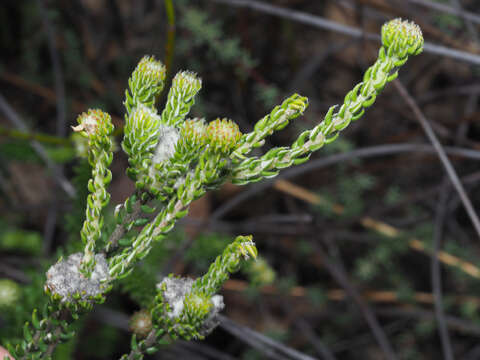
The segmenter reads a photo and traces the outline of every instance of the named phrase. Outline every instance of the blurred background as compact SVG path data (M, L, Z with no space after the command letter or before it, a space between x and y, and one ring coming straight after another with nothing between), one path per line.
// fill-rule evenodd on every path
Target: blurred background
M193 278L204 273L212 261L237 234L252 234L262 257L233 277L222 290L226 305L222 325L203 342L166 344L152 359L480 359L480 241L478 232L419 121L423 113L446 152L474 208L479 207L480 113L480 2L473 0L277 0L267 1L231 0L74 0L2 0L0 6L0 343L22 337L22 325L45 300L43 293L44 272L60 255L78 251L90 170L84 157L86 145L69 130L79 113L96 106L110 113L118 130L123 127L123 101L127 80L139 59L146 53L166 62L170 79L178 70L194 70L204 81L190 116L234 118L244 133L294 91L310 98L307 113L267 140L266 148L291 144L300 132L320 122L331 105L342 103L346 93L362 80L363 73L378 56L380 25L390 19L402 16L419 24L428 43L423 54L413 58L400 70L399 78L411 98L391 83L359 122L351 124L335 142L316 152L308 163L285 171L272 180L241 188L228 184L194 203L189 215L131 276L117 285L106 303L78 322L76 339L59 347L54 359L115 359L129 350L129 317L147 303L156 283L169 272ZM133 191L133 183L124 175L126 156L118 150L112 168L110 210ZM2 298L1 287L14 287L20 296L15 302ZM106 226L113 228L113 221L107 214ZM121 129L115 139L120 150Z

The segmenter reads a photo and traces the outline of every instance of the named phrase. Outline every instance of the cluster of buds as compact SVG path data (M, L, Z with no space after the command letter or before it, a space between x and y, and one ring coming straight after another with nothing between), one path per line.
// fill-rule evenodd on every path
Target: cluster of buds
M195 118L186 120L181 128L180 135L184 142L189 145L188 149L204 150L218 153L229 154L237 145L242 135L237 124L232 120L225 118L222 119L218 118L207 124L204 119Z
M237 144L242 134L241 133L237 124L231 120L225 118L221 119L217 118L217 119L209 123L206 129L206 140L210 150L213 151L218 151L224 153L229 153Z
M205 135L207 126L205 120L206 119L194 118L192 119L187 119L181 127L180 132L180 136L187 148L183 151L191 151L195 149L200 149L204 147L206 143L206 137Z
M408 56L414 56L420 54L423 50L424 41L421 29L418 25L412 22L398 18L383 24L381 32L382 44L387 50L388 56L396 56L400 61L396 63L397 67L405 62ZM405 60L401 63L400 60Z
M202 85L202 81L195 73L187 71L183 71L176 74L172 81L172 85L170 89L164 111L162 113L162 123L171 126L179 126L185 119L194 103L194 99L196 95L200 90Z
M144 56L140 61L128 81L129 88L126 92L125 106L127 111L126 117L128 117L134 108L140 104L150 107L154 106L157 98L163 89L166 73L166 67L152 56Z
M195 280L188 278L183 278L170 276L163 279L157 286L159 293L157 297L157 304L153 311L158 324L166 330L172 338L179 337L185 339L190 339L194 338L201 339L210 333L218 324L217 316L224 307L223 296L219 295L209 296L203 293L191 291Z
M135 180L140 172L144 171L151 164L150 155L156 147L158 142L158 135L161 119L156 110L152 108L140 103L132 111L126 120L124 131L125 135L122 144L122 148L129 156L129 162L131 167L127 169L127 175L131 178Z
M256 259L257 250L251 236L238 236L233 243L229 245L210 267L206 274L194 281L188 278L178 278L171 275L157 285L158 293L152 313L157 327L163 328L171 337L176 338L190 339L194 338L201 339L210 333L219 323L217 314L224 308L223 296L217 294L221 287L233 272L238 270L242 259L247 260L251 257Z
M264 137L277 128L276 122L267 117L261 120L259 128L255 127L253 132L246 134L241 138L240 145L233 153L235 161L233 167L232 182L236 184L245 184L276 176L281 169L300 164L308 160L310 155L325 145L335 141L339 134L352 122L360 119L367 108L373 105L377 97L387 83L394 80L398 75L398 68L406 62L409 56L419 54L423 47L423 36L418 26L410 22L397 19L385 24L382 29L382 44L377 61L365 72L363 80L347 93L342 104L330 107L323 121L310 130L304 131L290 147L281 147L273 148L265 154L259 157L244 157L252 148L262 145ZM280 109L285 105L292 110L291 104L296 104L296 109L303 109L307 102L295 95L283 103ZM272 111L271 118L277 118ZM285 115L290 113L284 110Z
M109 136L113 131L113 126L110 115L106 113L99 109L91 109L84 113L80 114L77 119L78 125L76 126L72 126L73 131L78 132L83 136L87 138L91 141L99 141L103 140L105 136Z

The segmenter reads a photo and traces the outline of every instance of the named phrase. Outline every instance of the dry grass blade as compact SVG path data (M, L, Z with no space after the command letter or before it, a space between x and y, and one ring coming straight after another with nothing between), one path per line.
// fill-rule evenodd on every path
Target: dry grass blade
M337 204L330 204L320 196L304 188L285 180L277 180L273 185L275 189L283 192L314 205L318 205L322 204L329 205L335 214L342 214L344 210L342 206ZM438 251L438 257L441 262L447 265L457 267L465 273L475 278L480 279L480 268L469 262L452 255L444 251ZM400 236L403 233L398 229L388 224L369 217L362 217L359 222L366 228L374 231L384 236L392 238ZM417 251L428 253L430 252L421 241L415 238L410 238L408 241L409 247Z

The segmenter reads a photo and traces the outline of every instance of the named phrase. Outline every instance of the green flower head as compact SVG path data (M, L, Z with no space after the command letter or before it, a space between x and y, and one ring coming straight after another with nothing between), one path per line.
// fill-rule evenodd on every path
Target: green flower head
M189 71L182 71L177 73L172 82L172 88L176 88L179 93L183 94L186 100L184 101L190 101L190 99L194 97L197 92L201 89L202 83L201 79L193 72Z
M137 65L128 81L128 88L124 104L127 111L127 115L131 113L132 110L142 104L153 108L157 98L163 89L166 75L166 67L152 56L144 56Z
M181 71L175 75L172 81L172 85L169 91L167 102L164 110L162 113L162 123L171 126L178 126L184 121L194 103L194 98L201 88L202 82L200 78L195 73L188 71Z
M217 119L209 123L206 129L206 134L207 142L211 150L226 153L230 152L236 145L240 139L241 135L242 135L237 124L231 120L226 118L222 119L217 118Z
M186 295L184 301L183 300L184 306L183 313L186 318L192 322L202 321L206 317L210 311L213 305L210 297L205 294L201 292L196 293L190 293Z
M204 119L195 118L193 119L188 119L183 123L180 131L180 135L182 139L191 144L195 146L202 147L206 142L206 132L207 126Z
M80 134L88 138L98 138L110 136L113 131L113 126L110 115L98 109L90 109L85 113L80 114L77 118L78 126L72 126L72 129L76 132L80 132Z
M162 88L165 80L166 68L160 61L156 60L154 56L144 56L140 61L132 74L132 78L137 79L142 85L152 87L157 86Z
M388 52L396 55L402 59L408 55L417 55L421 53L423 49L424 40L420 27L414 23L398 18L385 23L382 27L382 44L387 48Z
M156 110L142 104L139 104L132 112L127 119L124 130L125 136L131 144L131 145L135 147L135 143L138 147L146 147L148 148L156 146L156 139L158 136L159 127L161 123L161 119ZM141 143L154 143L148 146L141 145ZM133 151L138 151L138 149L133 149Z

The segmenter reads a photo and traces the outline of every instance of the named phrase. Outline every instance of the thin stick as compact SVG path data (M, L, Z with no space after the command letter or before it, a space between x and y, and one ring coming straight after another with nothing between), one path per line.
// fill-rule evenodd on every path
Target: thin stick
M222 315L218 315L219 320L221 321L220 326L227 331L261 351L265 353L265 350L273 350L277 352L275 355L274 359L284 359L286 355L287 359L302 360L313 360L313 358L294 349L284 345L272 339L245 326L239 324Z
M419 307L402 306L400 307L383 307L376 310L379 315L388 316L393 316L410 317L414 320L417 321L421 319L427 319L429 320L434 318L434 313ZM470 334L476 336L480 336L480 327L473 321L466 320L455 316L447 315L445 318L447 324L449 328L454 329L462 333L466 334ZM475 360L479 360L476 357Z
M453 8L459 11L459 15L463 20L468 31L471 37L475 43L478 43L478 33L471 21L466 18L466 13L460 1L461 0L450 0L450 4L451 3Z
M368 290L361 293L362 298L371 302L386 304L397 303L402 304L402 300L397 291L383 290ZM250 284L246 281L233 279L229 279L224 285L223 288L228 291L242 292L248 290ZM434 302L434 298L433 294L425 292L415 292L412 296L412 300L419 304L432 305ZM331 301L343 301L349 296L344 289L330 289L325 291L326 297ZM475 304L476 306L480 306L480 297L457 295L452 297L455 304L460 305L467 303ZM288 295L295 298L307 298L308 292L308 288L300 286L294 286L289 291ZM276 296L281 292L273 285L266 285L259 288L260 294Z
M380 42L380 36L372 33L369 33L355 27L345 25L317 16L303 12L268 4L264 2L253 0L212 0L215 2L227 4L233 6L250 8L256 11L288 19L289 20L339 33L356 38L372 40ZM427 42L424 43L424 51L431 54L443 56L467 62L473 64L480 65L480 56L475 54L438 45Z
M49 103L57 103L57 94L49 88L33 82L27 80L15 74L4 71L0 73L0 79L13 85L43 98ZM86 109L86 105L78 101L79 100L71 99L71 105L72 109L76 112L80 112Z
M337 360L333 354L327 346L319 339L317 335L310 325L303 318L299 318L295 323L301 332L310 342L317 352L323 360Z
M50 158L47 153L45 149L41 144L34 140L30 141L32 146L39 156L42 158L54 175L54 178L60 186L66 193L69 197L74 198L76 194L76 190L71 184L64 176L60 170L54 162ZM1 93L0 95L0 109L11 123L16 127L24 132L28 132L28 129L26 125L20 117L15 111L8 103Z
M43 24L45 28L50 56L53 67L56 98L57 118L57 135L64 137L66 134L67 129L66 122L66 102L65 87L63 77L63 73L60 58L57 50L54 30L52 25L50 22L47 11L43 2L43 0L37 0Z
M433 255L431 259L431 269L432 289L434 296L434 300L435 317L438 325L438 329L441 341L443 353L445 360L452 360L454 359L452 347L447 324L443 307L442 285L440 265L438 256L441 246L441 242L443 230L443 226L447 211L448 187L448 183L445 181L442 187L437 207L435 219Z
M248 190L244 191L219 207L213 212L210 218L214 220L220 219L237 206L255 195L274 185L276 181L281 179L286 180L299 176L311 171L316 170L345 161L358 158L366 158L389 155L412 152L425 153L435 153L433 146L426 144L402 143L404 144L388 144L362 148L348 152L340 153L313 160L299 166L285 170L275 179L267 180L249 187ZM475 150L466 149L455 147L445 147L445 151L451 155L456 155L473 159L480 159L480 152Z
M474 13L468 12L462 9L451 7L447 5L432 1L424 0L406 0L412 3L436 10L442 12L462 17L465 19L477 24L480 24L480 16Z
M57 103L57 97L55 93L50 89L39 84L28 81L21 77L17 75L5 72L0 72L0 79L5 81L15 86L23 89L44 99L49 103ZM113 122L115 123L116 127L113 135L117 136L123 134L123 118L120 117L114 114L111 114ZM72 99L70 103L73 110L78 113L87 110L87 105L77 100Z
M385 333L381 327L374 313L368 304L364 300L349 279L343 267L333 262L320 246L316 246L315 249L317 253L321 256L323 264L330 274L344 289L348 296L352 298L360 309L378 344L384 353L386 358L392 360L397 359L392 347Z
M155 345L158 341L155 330L151 330L144 341L144 348L147 349ZM141 358L140 356L144 355L142 350L137 348L138 349L132 349L131 351L126 358L128 360L132 360Z
M325 199L314 193L297 185L284 180L277 180L274 185L275 189L291 195L297 198L316 205L323 204L331 207L332 211L336 214L342 214L344 209L341 205L328 203ZM438 257L441 262L448 265L457 267L467 274L477 279L480 279L480 268L469 262L463 260L443 251L439 251ZM366 228L374 231L387 237L394 238L401 235L401 231L386 223L374 219L370 217L362 217L359 221L362 226ZM419 252L428 253L423 242L415 238L409 238L408 243L409 247Z
M397 90L411 109L424 130L425 133L435 149L445 169L465 208L473 224L478 236L480 237L480 221L475 211L471 202L466 193L464 188L444 150L433 130L429 122L412 97L398 79L393 81L393 82Z

